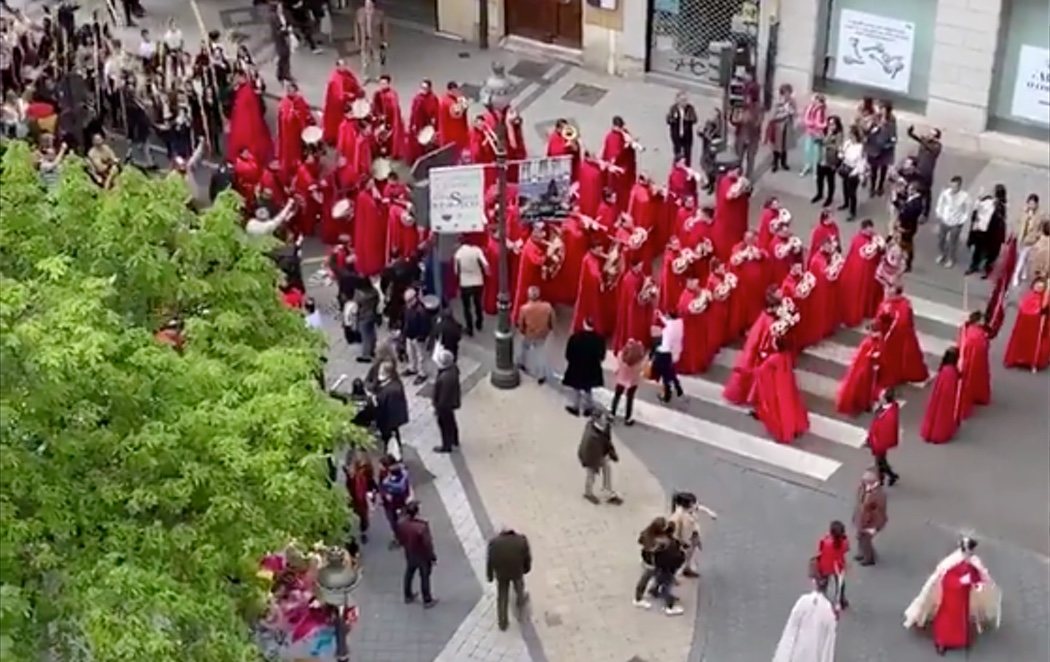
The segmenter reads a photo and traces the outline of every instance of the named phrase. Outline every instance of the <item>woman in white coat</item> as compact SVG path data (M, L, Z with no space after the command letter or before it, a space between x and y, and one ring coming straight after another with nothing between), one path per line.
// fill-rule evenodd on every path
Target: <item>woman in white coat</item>
M792 609L771 662L834 662L834 654L837 625L837 617L833 605L826 596L827 578L814 579L814 586L812 591L801 596Z

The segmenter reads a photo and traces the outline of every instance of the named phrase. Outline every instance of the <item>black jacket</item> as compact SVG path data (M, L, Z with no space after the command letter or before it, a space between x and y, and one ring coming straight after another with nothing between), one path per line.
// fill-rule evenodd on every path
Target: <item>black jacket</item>
M463 333L462 327L456 319L450 315L444 315L439 320L435 330L436 337L445 349L453 353L453 355L458 356L458 352Z
M652 552L652 558L653 564L658 571L674 575L685 561L685 555L679 544L673 540L667 540Z
M425 308L422 303L417 300L406 308L404 312L403 331L403 336L409 340L425 340L429 338L431 334L433 326L433 322L430 314Z
M567 365L563 380L564 385L574 389L587 389L603 386L602 363L606 353L606 343L604 338L594 331L582 330L571 335L566 346L565 355Z
M490 582L496 579L507 581L520 579L531 571L532 558L528 541L525 536L514 531L508 530L500 533L488 542L487 557L487 577Z
M666 119L669 129L671 140L676 143L681 142L691 143L693 139L693 130L697 122L697 116L694 108L690 103L680 107L676 102L669 110Z
M409 422L408 408L407 401L402 383L395 378L378 387L376 394L376 411L375 420L377 427L381 433L392 432Z
M455 410L460 408L461 404L460 373L457 366L453 365L440 370L434 382L432 398L432 404L436 410Z

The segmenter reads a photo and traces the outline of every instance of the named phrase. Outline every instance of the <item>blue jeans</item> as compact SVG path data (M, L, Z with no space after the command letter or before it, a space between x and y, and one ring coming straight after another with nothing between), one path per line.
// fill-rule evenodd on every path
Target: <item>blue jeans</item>
M938 230L938 248L940 257L944 260L948 261L955 262L959 240L962 229L962 225L950 226L940 222Z
M817 137L806 135L803 142L804 152L804 160L803 167L811 171L815 171L820 163L821 159L821 154L823 146L823 140Z
M532 376L538 380L546 380L550 375L550 371L545 350L546 338L540 339L530 339L522 337L520 345L520 352L518 363L524 368L525 372Z

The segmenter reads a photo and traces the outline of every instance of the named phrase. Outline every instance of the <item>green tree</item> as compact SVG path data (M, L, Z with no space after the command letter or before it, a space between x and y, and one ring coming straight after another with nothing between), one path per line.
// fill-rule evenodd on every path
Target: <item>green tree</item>
M134 171L123 174L113 190L101 191L91 183L76 159L66 163L56 189L42 189L25 144L11 144L4 155L0 177L0 660L36 660L45 649L61 660L130 661L245 661L259 658L248 632L266 597L254 574L259 557L295 538L308 543L341 535L352 518L341 498L325 485L325 453L335 439L358 444L364 436L349 425L346 409L326 397L316 381L324 340L281 304L275 293L278 274L264 252L266 243L242 233L235 195L226 193L204 214L188 211L184 186L178 179L151 180ZM173 314L184 320L186 343L182 353L154 340L154 332Z

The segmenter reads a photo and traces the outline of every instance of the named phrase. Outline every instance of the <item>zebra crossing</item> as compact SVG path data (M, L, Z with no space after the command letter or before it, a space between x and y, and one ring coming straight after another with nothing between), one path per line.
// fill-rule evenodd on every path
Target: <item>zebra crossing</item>
M680 376L685 400L698 402L724 413L716 423L686 410L694 407L667 406L639 399L635 401L634 418L638 424L683 438L766 467L818 482L826 482L839 470L850 453L866 453L867 420L846 418L834 411L834 402L839 384L863 335L857 330L841 330L835 337L804 350L796 366L795 377L809 410L810 428L808 433L791 445L780 444L761 434L749 417L749 409L726 402L722 396L723 386L740 351L739 346L721 348L708 374ZM953 345L959 324L965 319L966 310L915 297L909 297L914 311L918 338L932 376L944 351ZM918 395L927 384L916 384L902 388L902 406L908 398L921 403L926 397ZM608 407L613 395L608 388L595 392L596 401ZM602 366L608 373L616 370L616 360L610 353Z

